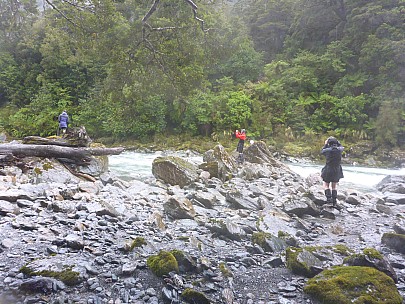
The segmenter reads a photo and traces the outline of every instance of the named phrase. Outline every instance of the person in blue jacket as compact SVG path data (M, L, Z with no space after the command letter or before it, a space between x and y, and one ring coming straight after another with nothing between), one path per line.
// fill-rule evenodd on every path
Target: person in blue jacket
M63 135L64 134L65 134L69 124L69 117L65 109L58 117L59 126L58 135L59 135L61 131Z
M325 144L320 153L326 157L326 163L321 172L321 176L323 180L324 184L324 192L328 203L332 203L336 207L337 193L337 185L340 179L344 177L343 172L341 165L342 151L343 153L344 148L338 140L334 137L330 137L326 139Z

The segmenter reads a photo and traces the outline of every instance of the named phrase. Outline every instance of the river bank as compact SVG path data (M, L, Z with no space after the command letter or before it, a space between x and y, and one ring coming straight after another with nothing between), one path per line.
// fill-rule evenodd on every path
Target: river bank
M156 136L152 139L146 141L132 140L118 141L106 138L99 140L108 146L125 146L128 150L141 151L165 151L169 150L176 151L195 151L201 154L210 149L217 144L221 144L230 153L236 149L237 140L233 139L231 135L222 136L204 137L196 136L192 137L185 134L175 136ZM342 140L345 149L342 161L343 164L352 165L357 165L369 167L390 168L400 168L405 167L405 147L378 147L374 142L369 140L349 141ZM319 153L324 143L326 135L320 136L289 140L283 137L264 140L275 156L281 159L298 159L310 162L321 163L325 160ZM251 141L255 141L255 139L248 139L245 144L245 148L249 146Z
M371 268L379 269L377 280L384 278L384 288L371 296L378 300L394 296L389 303L401 303L400 295L405 295L405 259L400 247L386 240L387 236L405 234L404 199L401 193L403 180L387 180L381 188L383 197L343 188L339 188L338 209L325 204L322 189L316 177L303 178L275 159L270 150L262 154L253 146L246 148L247 163L239 166L232 164L232 156L221 150L205 157L219 155L232 166L232 173L221 171L221 179L191 165L186 165L194 179L182 187L173 176L169 181L156 177L171 171L171 157L164 158L168 165L154 170L155 174L143 180L123 181L110 172L102 173L95 182L83 181L55 162L48 160L31 160L32 169L24 171L13 166L0 169L0 232L1 236L0 265L0 303L74 303L87 304L112 303L160 304L167 303L282 304L318 303L317 296L304 291L310 278L333 266L361 271ZM174 263L168 269L172 271L162 273L162 265L156 269L151 262L162 252ZM370 278L369 291L379 283ZM360 267L358 257L366 259Z

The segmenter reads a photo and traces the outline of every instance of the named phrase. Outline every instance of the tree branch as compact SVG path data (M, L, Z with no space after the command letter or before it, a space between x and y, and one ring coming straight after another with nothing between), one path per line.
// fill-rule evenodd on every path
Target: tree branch
M48 4L59 13L61 14L63 18L64 18L73 25L76 26L78 26L75 23L60 10L49 0L45 0L47 4Z

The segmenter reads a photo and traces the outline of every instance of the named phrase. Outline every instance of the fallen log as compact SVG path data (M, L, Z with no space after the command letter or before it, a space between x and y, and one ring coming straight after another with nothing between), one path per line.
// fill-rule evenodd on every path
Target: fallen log
M0 144L0 155L12 155L16 157L34 157L61 158L65 158L74 160L78 162L86 162L90 161L92 156L117 155L121 153L125 150L123 147L115 148L105 148L97 147L93 148L83 147L72 147L52 145L44 145L22 144Z

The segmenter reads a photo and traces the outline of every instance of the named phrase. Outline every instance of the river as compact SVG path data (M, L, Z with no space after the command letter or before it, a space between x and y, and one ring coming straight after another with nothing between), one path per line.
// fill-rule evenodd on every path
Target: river
M152 176L152 164L154 159L159 156L170 155L176 155L197 163L202 163L202 156L197 154L180 152L157 152L151 153L129 152L125 152L119 155L114 155L109 157L109 166L111 171L124 180L130 180L132 179L143 180ZM405 168L397 169L376 168L346 165L343 166L344 178L340 180L340 185L364 192L376 192L376 186L385 176L392 175L405 175ZM286 163L293 171L305 177L313 173L319 173L323 165L311 163Z

